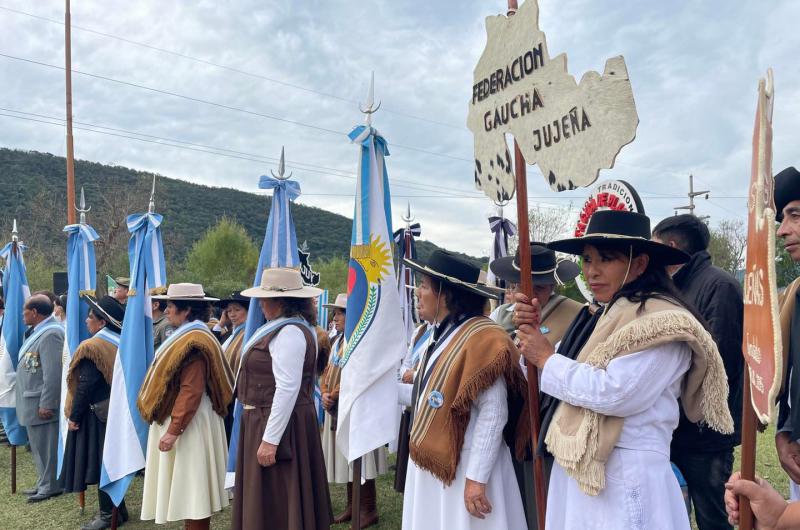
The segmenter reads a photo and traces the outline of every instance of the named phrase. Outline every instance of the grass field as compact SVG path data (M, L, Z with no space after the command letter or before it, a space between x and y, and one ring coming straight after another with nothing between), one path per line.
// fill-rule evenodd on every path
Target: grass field
M86 494L86 511L82 516L77 503L77 495L68 494L34 505L27 505L25 496L21 494L11 495L10 490L10 447L0 447L0 530L27 530L33 528L41 530L56 529L63 530L79 528L81 523L91 518L97 508L96 488L92 487ZM771 428L766 433L758 435L757 462L757 472L772 483L778 490L787 495L788 483L777 459L774 448L774 432ZM378 487L380 522L376 529L400 529L402 509L402 496L392 489L393 474L379 478ZM137 520L141 505L142 479L137 476L126 499L132 518L124 527L130 529L158 528L177 529L184 527L179 522L159 527L152 523ZM18 491L32 486L35 480L35 473L30 453L18 447ZM345 488L341 485L332 485L331 494L335 514L344 508ZM212 529L226 529L230 527L230 510L226 509L212 518ZM334 530L343 530L350 527L345 524L333 526ZM736 464L738 468L738 449Z

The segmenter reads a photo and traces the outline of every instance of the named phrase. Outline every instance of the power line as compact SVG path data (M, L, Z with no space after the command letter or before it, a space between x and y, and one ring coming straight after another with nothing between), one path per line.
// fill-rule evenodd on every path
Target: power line
M72 24L71 28L127 43L195 62L254 78L264 80L290 88L310 93L357 105L359 102L330 93L302 86L238 68L195 57L186 54L96 30ZM423 117L384 108L385 112L429 123L467 132L469 131L464 127ZM1 10L64 26L64 21L53 19L0 5Z
M135 83L88 72L72 69L72 73L92 78L110 82L182 99L189 101L227 110L308 128L338 136L347 136L347 134L340 131L256 111L216 102ZM396 143L390 143L390 147L410 150L430 155L464 162L473 163L473 160L454 156ZM0 53L0 57L58 70L65 71L64 67L26 58Z
M270 157L237 151L179 140L101 126L75 121L75 129L105 135L130 139L142 142L198 152L259 163L263 163L267 160L276 161ZM45 115L13 110L0 107L0 111L11 112L28 116L21 116L0 112L0 116L20 119L28 121L63 127L64 119ZM435 192L439 189L451 192L472 193L467 190L455 190L451 187L437 186L400 179L390 178L394 186L420 191ZM298 167L295 162L290 168L322 174L330 176L355 180L356 176L352 174L341 174L302 167ZM452 197L462 197L457 194ZM482 198L481 195L474 198ZM335 169L333 171L344 171Z

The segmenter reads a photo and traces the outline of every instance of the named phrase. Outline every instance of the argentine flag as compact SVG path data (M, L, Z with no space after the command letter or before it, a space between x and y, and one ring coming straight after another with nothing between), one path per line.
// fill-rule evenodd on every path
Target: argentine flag
M141 417L136 405L137 397L147 371L154 358L153 330L150 291L154 289L166 287L167 282L160 227L162 216L154 213L130 215L126 220L131 237L129 243L130 275L130 287L118 352L114 368L100 482L100 488L109 495L117 507L121 503L136 472L145 467L145 459L149 426Z
M57 476L61 475L66 440L68 432L67 418L64 413L67 391L66 378L73 355L79 344L90 337L85 321L88 315L88 305L80 298L84 293L95 297L96 281L96 267L94 243L99 237L93 228L86 224L72 224L64 227L63 231L67 233L67 266L68 284L64 348L62 356L62 372L58 446Z
M0 258L5 260L2 282L5 309L2 321L2 335L0 339L0 419L6 432L9 442L13 445L23 445L27 443L27 430L18 424L16 411L15 387L19 350L24 340L25 326L23 318L23 307L30 295L23 255L24 245L13 240L0 250Z
M300 186L296 181L265 175L261 175L259 182L259 189L274 189L267 226L256 270L253 287L260 286L263 271L268 268L285 267L293 268L300 266L295 228L291 214L290 202L300 196ZM236 400L234 407L234 415L229 448L225 487L230 489L234 487L241 414L243 409L241 403ZM246 351L246 345L256 331L266 322L257 298L251 298L243 340L242 354ZM283 175L283 154L282 152L279 174Z
M356 127L349 135L352 142L359 145L360 152L348 278L348 294L345 329L346 348L342 356L342 369L337 431L337 446L350 462L377 448L395 440L399 422L399 409L397 405L397 369L406 350L407 339L393 263L393 240L391 224L391 200L385 158L389 153L385 139L370 125Z

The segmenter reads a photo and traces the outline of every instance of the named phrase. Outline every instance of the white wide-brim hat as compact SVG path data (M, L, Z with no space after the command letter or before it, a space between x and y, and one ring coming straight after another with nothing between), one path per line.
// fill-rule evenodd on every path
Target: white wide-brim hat
M187 283L174 283L169 285L165 295L155 295L150 298L160 300L173 300L196 301L217 302L218 298L207 297L201 284Z
M254 298L313 298L318 296L324 291L318 288L304 285L300 271L289 268L270 268L263 271L260 285L241 292L242 296Z
M344 293L339 293L336 297L335 302L328 304L323 304L323 308L335 309L339 309L346 310L347 306L347 295Z

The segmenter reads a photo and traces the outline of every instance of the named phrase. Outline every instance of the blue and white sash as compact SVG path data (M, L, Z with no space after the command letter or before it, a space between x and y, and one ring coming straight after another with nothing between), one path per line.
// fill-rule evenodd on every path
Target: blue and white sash
M64 328L57 320L53 319L53 321L42 326L37 329L25 340L19 350L21 355L25 355L28 353L28 349L47 331L54 329L59 330L63 336L64 332Z
M426 350L433 333L434 326L428 326L427 330L423 334L419 339L412 347L411 367L416 366L425 350Z
M199 320L195 320L191 322L186 322L177 328L159 347L154 354L154 358L158 359L161 354L167 349L182 335L194 330L203 331L210 333L207 325L203 322Z
M104 327L94 335L94 337L102 339L118 348L120 343L120 335L114 332L109 330Z
M241 358L235 379L238 385L238 377L241 370L245 363L247 355L254 345L270 333L285 325L294 324L301 325L310 331L315 343L316 349L316 334L313 328L309 325L307 321L298 317L287 318L282 317L277 319L269 321L257 329L250 338L243 346L241 352Z
M243 332L245 328L245 324L240 324L234 328L231 334L225 341L222 346L223 352L226 352L228 348L233 341L239 334Z

